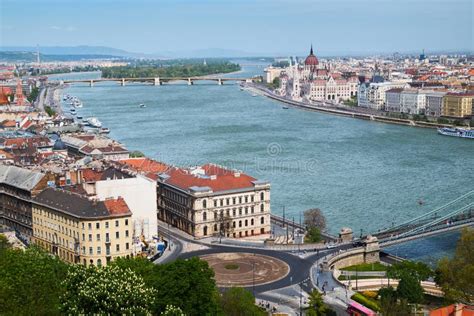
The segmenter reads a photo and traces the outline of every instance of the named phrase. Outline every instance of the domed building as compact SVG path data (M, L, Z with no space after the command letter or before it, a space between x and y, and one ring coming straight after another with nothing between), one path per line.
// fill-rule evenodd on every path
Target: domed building
M314 55L312 46L311 44L310 53L306 58L304 63L305 67L306 68L307 68L311 71L317 70L316 69L319 64L319 61L317 57Z

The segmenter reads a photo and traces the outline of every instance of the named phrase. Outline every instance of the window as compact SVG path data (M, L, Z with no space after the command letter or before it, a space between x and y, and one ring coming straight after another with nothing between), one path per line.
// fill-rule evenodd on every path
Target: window
M120 246L118 243L116 246L116 251L119 252L120 250Z
M217 212L218 211L214 212L214 218L216 221L217 217Z
M92 228L92 223L88 223L88 229L91 230Z
M207 208L207 202L204 198L203 203L203 208Z
M100 234L97 234L96 236L96 240L99 241L100 241Z
M226 216L229 217L230 215L230 211L228 208L226 211Z
M93 253L93 247L89 247L89 255L92 255Z
M120 232L116 232L116 239L119 239L120 234L118 233Z
M106 242L109 242L110 241L109 237L109 233L107 231L106 236Z
M261 224L264 224L264 217L261 217Z
M239 208L239 215L242 215L242 208Z
M89 234L89 241L92 242L92 234Z
M236 211L235 207L232 211L233 216L235 217L236 215Z
M242 202L242 198L243 197L239 196L239 204L243 203Z
M245 215L249 214L248 213L248 207L245 207Z
M234 229L236 227L236 223L237 222L233 221L232 226Z
M100 224L98 221L96 224L96 229L100 229Z
M119 222L117 219L115 222L115 227L119 227Z
M214 207L217 207L217 200L214 200Z
M206 236L207 235L208 227L206 226L204 226L203 231L203 235Z
M251 222L251 226L255 225L254 224L254 219L252 217Z
M249 226L248 225L248 220L245 220L245 227Z
M264 212L264 204L261 204L260 209L261 212Z
M261 201L264 201L264 192L262 192L261 191L260 196Z
M254 206L252 206L251 209L251 213L254 214Z
M126 250L129 250L129 243L127 241L126 246Z
M102 266L101 261L101 259L98 259L97 262L97 266L100 267Z
M109 221L105 222L105 228L108 229L109 227L109 222L107 222Z
M236 199L234 196L232 199L232 204L236 205L234 204L236 204Z
M248 203L248 196L245 196L245 203Z
M85 227L85 224L83 222L82 224L82 228L84 231Z
M101 248L99 245L97 248L97 255L100 255L101 253Z
M85 234L83 232L82 237L82 241L85 241Z
M242 227L242 221L240 219L239 223L239 227Z
M217 224L215 224L214 227L214 231L215 231L219 230L217 228Z
M251 198L251 202L254 202L254 196L252 194Z
M129 232L127 229L125 232L125 237L129 237Z
M203 221L206 221L207 219L207 213L205 212L203 212Z
M128 226L128 219L125 219L125 225Z
M228 197L226 200L226 205L229 205L230 204L230 200Z
M82 254L85 255L86 254L86 250L84 245L82 248Z

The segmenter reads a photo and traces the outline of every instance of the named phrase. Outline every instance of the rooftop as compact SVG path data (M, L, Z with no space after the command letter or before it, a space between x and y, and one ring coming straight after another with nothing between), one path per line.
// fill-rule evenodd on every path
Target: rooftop
M4 183L17 188L29 191L33 190L36 186L43 178L45 175L39 172L21 168L14 166L0 165L0 183Z

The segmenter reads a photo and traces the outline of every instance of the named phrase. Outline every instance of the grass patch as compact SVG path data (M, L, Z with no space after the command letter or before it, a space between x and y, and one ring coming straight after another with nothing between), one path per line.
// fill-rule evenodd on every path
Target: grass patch
M374 300L366 297L360 293L356 293L350 298L353 300L361 304L374 311L379 311L380 309L380 307L377 301Z
M354 276L350 276L340 275L338 278L338 280L342 281L349 280L355 281L356 279L356 277ZM359 280L364 279L379 279L382 277L376 276L357 276L358 281Z
M364 264L355 265L342 268L339 270L350 271L385 271L387 270L387 266L383 265L380 263L362 263Z
M228 264L224 266L226 270L227 269L230 270L235 270L239 269L239 265L237 264Z

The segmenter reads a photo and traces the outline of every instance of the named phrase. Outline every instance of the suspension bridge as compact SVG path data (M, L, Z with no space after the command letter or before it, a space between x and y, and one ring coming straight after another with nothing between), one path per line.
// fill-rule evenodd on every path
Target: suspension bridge
M388 228L380 230L372 235L377 237L383 246L387 246L437 234L474 225L474 189L449 202L426 213Z

